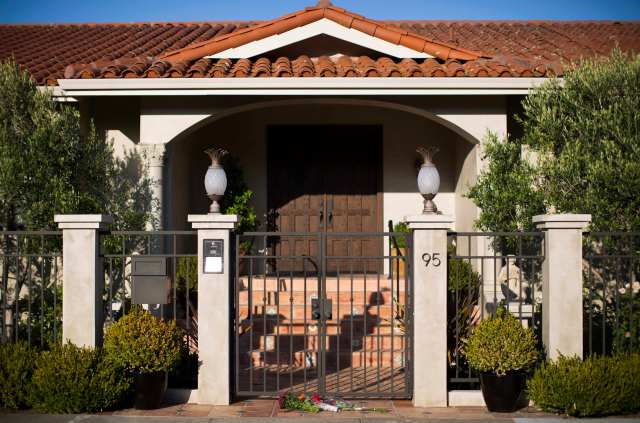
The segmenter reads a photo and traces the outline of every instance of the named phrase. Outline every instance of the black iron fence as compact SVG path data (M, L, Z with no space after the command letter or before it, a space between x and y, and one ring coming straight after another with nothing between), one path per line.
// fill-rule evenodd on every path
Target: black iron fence
M167 290L166 303L144 305L155 315L162 318L175 320L178 326L185 330L187 343L190 351L197 352L197 231L113 231L101 234L101 254L103 261L105 276L104 311L106 327L129 311L136 300L132 295L134 291L134 261L141 257L159 258L167 275L161 276L162 282L151 288L155 291L160 290Z
M519 319L524 326L532 327L538 334L540 339L542 299L541 266L544 259L544 232L455 232L449 234L448 276L448 345L449 389L478 389L479 377L468 365L464 357L464 342L478 323L487 317L494 314L499 307L503 307Z
M44 348L61 340L62 295L62 231L1 231L0 236L0 304L2 308L0 320L1 328L0 341L5 342L25 341L32 345Z
M197 388L198 360L198 347L197 326L198 322L197 301L198 274L197 259L197 231L113 231L101 234L101 256L103 260L105 278L104 301L105 328L129 312L136 302L149 309L151 313L161 318L175 321L185 332L185 353L176 370L169 374L169 386L176 388ZM144 263L147 268L161 263L161 272L151 271L159 277L152 280L136 277L136 264L141 259L153 259ZM146 304L144 297L151 293L154 298L158 295L158 291L164 291L163 300L156 304ZM139 288L146 284L144 290ZM164 275L157 274L164 271Z
M592 232L584 235L583 240L584 310L584 354L605 354L635 352L640 351L640 232Z
M283 390L351 397L411 397L411 283L411 235L404 233L298 233L254 232L236 236L235 327L235 393L242 396L275 396ZM385 253L382 248L389 243L388 237L400 237L405 249Z

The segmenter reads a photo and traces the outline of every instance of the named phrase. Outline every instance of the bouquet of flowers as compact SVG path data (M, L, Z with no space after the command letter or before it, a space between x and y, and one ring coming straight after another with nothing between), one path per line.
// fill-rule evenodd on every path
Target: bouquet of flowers
M307 412L316 413L322 409L318 405L313 402L311 398L307 398L303 393L297 396L290 392L286 392L288 393L281 394L278 399L280 409L299 410Z
M334 412L345 411L355 411L374 412L385 413L389 411L385 408L373 407L366 407L358 406L340 399L328 398L322 399L318 394L314 394L308 397L303 394L296 396L292 392L288 392L280 395L279 400L279 405L281 409L298 410L309 412L316 413L322 410Z

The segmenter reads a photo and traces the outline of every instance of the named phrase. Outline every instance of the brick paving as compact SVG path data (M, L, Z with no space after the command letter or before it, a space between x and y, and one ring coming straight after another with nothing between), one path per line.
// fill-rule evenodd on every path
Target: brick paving
M544 413L532 407L528 407L513 413L490 413L483 407L418 408L412 405L410 400L370 400L354 401L357 405L387 409L389 412L367 412L345 411L337 413L327 412L321 412L317 414L279 409L277 401L269 399L249 399L236 402L228 406L214 406L194 404L184 404L168 405L160 409L147 411L131 409L121 410L102 414L118 416L181 417L189 417L234 419L253 418L310 419L335 420L356 419L360 420L379 419L395 421L412 420L473 420L477 421L498 420L511 420L515 418L550 418L552 414Z

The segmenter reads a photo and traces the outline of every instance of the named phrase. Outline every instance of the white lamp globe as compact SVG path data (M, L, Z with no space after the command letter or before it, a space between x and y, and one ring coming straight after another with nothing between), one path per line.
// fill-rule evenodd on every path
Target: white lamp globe
M426 163L421 166L417 179L419 192L422 194L430 194L434 196L438 193L440 182L439 172L433 163Z
M217 167L209 166L205 175L204 183L206 192L209 196L213 195L217 195L221 196L225 193L227 185L227 181L226 174L223 168L218 165Z

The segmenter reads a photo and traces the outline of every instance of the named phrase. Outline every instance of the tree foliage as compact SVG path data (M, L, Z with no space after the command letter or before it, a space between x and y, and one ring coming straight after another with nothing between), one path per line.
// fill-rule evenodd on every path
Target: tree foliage
M523 114L519 119L523 127L523 137L500 140L490 134L485 152L488 166L468 195L482 210L476 225L481 229L498 231L502 230L529 229L532 215L553 211L563 213L590 213L593 219L592 228L596 230L631 230L640 228L640 107L640 55L626 54L616 50L608 57L585 60L571 67L562 80L555 78L534 89L523 101Z
M55 101L48 92L39 90L26 71L21 70L12 60L0 62L0 228L5 230L54 228L53 215L59 213L105 213L113 215L117 229L141 229L151 216L151 194L149 182L144 176L140 158L134 153L123 159L115 158L110 143L90 125L85 132L82 127L79 112L75 106Z

